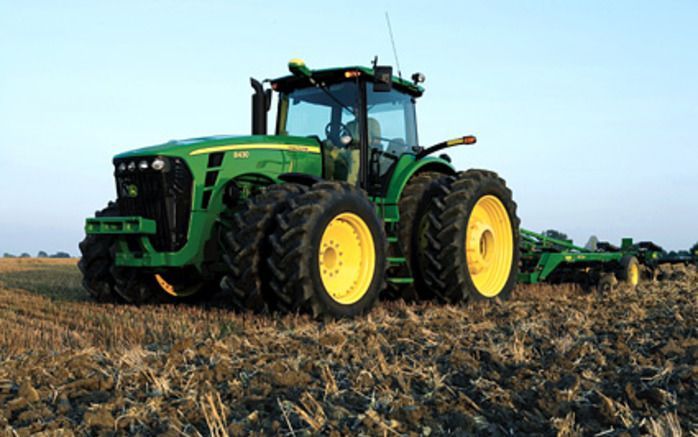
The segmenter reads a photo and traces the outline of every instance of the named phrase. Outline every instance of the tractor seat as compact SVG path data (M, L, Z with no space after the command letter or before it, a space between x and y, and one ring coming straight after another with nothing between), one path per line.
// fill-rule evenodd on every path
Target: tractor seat
M369 117L368 120L368 128L369 146L376 148L381 147L381 128L380 124L376 119ZM354 119L346 124L346 126L353 139L352 144L354 147L358 147L360 135L358 129L358 120Z
M337 159L343 160L347 167L346 181L352 184L358 183L360 160L360 150L359 146L360 134L358 128L358 120L354 119L346 124L346 127L352 137L352 142L347 147L347 153ZM372 147L381 147L380 142L381 130L379 122L372 118L368 118L368 127L369 145Z

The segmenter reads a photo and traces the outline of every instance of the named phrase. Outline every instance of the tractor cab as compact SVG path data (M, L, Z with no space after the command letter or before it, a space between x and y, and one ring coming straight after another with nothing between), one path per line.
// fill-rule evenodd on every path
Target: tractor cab
M323 179L345 181L365 188L371 195L384 196L390 174L402 155L419 153L415 106L416 100L423 92L417 81L409 82L393 76L391 67L351 67L309 71L300 60L293 60L288 64L292 75L271 81L272 89L279 93L276 123L276 135L310 137L315 139L321 146L323 161Z

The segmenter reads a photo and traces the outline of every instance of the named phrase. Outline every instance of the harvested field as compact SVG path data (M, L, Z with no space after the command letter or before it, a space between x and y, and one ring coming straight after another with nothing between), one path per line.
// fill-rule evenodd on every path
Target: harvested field
M477 303L466 307L385 303L362 319L321 324L302 317L267 317L236 314L218 306L116 306L91 303L81 289L75 261L0 260L0 432L15 436L52 430L52 435L244 435L248 434L415 435L469 434L500 435L536 434L541 435L698 435L698 274L694 268L667 269L662 281L643 284L636 290L622 289L606 295L587 294L574 287L520 286L509 301L497 304Z

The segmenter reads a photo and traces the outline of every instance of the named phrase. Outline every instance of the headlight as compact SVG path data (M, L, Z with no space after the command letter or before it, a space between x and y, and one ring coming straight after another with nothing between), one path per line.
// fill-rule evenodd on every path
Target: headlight
M148 169L149 167L149 165L147 161L145 160L143 160L139 162L138 166L139 170L143 171Z
M165 168L165 161L161 158L157 158L152 162L151 166L153 170L159 171Z
M128 165L128 170L132 172L135 171L136 167L136 163L133 161L131 161Z

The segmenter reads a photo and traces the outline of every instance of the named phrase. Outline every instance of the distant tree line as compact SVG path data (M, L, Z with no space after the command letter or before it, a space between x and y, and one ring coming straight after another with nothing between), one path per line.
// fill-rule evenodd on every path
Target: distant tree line
M686 250L680 250L663 251L666 256L673 257L689 257L698 256L698 241L697 243L693 245L690 249Z
M60 251L50 255L44 251L38 251L36 258L70 258L71 256L69 253ZM10 253L5 252L3 255L3 258L31 258L31 254L24 252L19 255L15 255Z
M542 232L542 234L546 237L555 239L560 240L569 240L568 235L560 231L552 229L549 229Z
M677 251L671 250L673 251L665 252L670 257L677 257L675 256L684 257L690 257L693 252L694 251L682 250Z

